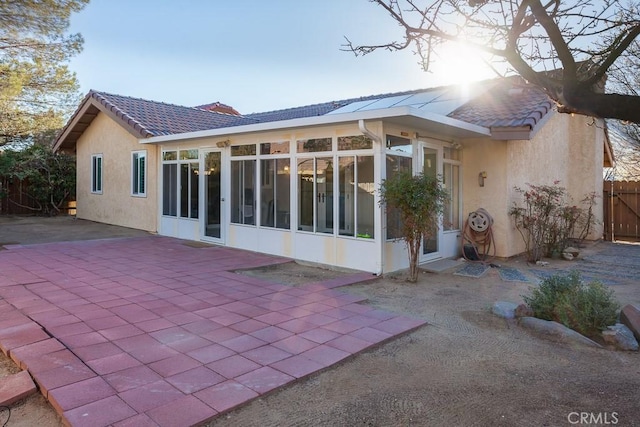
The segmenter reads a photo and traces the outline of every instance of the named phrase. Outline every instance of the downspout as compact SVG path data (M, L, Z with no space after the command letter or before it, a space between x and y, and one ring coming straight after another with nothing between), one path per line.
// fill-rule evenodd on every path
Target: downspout
M358 122L359 129L362 133L362 134L371 139L382 147L383 140L380 136L372 132L367 128L363 119L359 119ZM378 271L374 274L377 276L381 276L384 270L384 240L382 234L382 221L381 222L381 232L379 237L381 244L380 242L378 257ZM381 218L382 219L382 214L380 214ZM384 163L384 158L382 160Z
M611 236L611 241L615 243L614 226L614 194L615 172L615 168L614 171L612 175L612 180L610 186L611 187L610 194L610 219L609 217L610 222Z

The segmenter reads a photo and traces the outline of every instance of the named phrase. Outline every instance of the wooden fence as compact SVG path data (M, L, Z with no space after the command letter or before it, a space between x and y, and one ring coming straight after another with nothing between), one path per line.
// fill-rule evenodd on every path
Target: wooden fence
M640 241L640 182L636 181L604 181L603 190L605 240L621 240Z
M25 194L28 194L28 182L22 182L16 179L12 180L4 178L0 178L0 215L30 215L41 214L37 209L37 204ZM61 209L60 214L64 214L75 215L75 209L76 203L74 199L66 200ZM8 197L3 196L8 195Z

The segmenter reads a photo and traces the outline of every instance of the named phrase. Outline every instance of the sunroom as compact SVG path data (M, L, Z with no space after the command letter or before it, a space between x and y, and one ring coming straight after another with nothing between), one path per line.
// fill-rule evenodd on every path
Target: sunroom
M381 182L395 173L405 170L439 176L450 194L437 238L423 242L421 262L454 256L459 253L462 212L462 159L464 153L459 140L489 136L488 129L408 106L331 113L331 114L148 138L139 142L158 146L158 234L218 244L277 255L320 264L361 270L379 274L404 268L408 265L405 246L398 239L397 217L387 214L379 202L378 189Z

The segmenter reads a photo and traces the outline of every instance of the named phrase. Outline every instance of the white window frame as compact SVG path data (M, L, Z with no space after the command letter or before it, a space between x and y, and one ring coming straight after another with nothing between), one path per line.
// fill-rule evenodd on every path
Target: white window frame
M131 195L135 197L146 197L147 181L147 150L140 150L138 151L133 151L131 157L132 161L131 166ZM141 177L137 173L140 169L140 160L143 159L143 163L142 180L138 179ZM142 186L143 191L139 191L141 186Z
M91 157L91 194L103 194L103 181L104 167L103 154L93 154ZM96 167L99 162L99 168Z

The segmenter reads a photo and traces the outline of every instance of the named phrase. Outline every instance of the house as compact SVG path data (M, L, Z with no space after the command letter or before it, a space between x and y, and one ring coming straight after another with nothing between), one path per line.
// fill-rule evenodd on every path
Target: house
M540 90L517 77L485 81L468 86L450 86L349 99L270 112L242 115L226 104L215 103L193 108L92 91L86 96L55 142L55 148L77 154L77 218L146 230L166 236L213 243L319 263L368 271L378 274L408 267L405 243L394 239L396 218L380 208L377 189L382 180L401 170L440 175L451 195L437 238L425 242L420 262L461 255L461 230L468 214L484 207L493 218L496 256L509 257L524 252L524 245L507 212L518 196L513 187L559 182L579 201L586 193L602 191L602 169L612 159L603 121L597 119L558 113L553 102ZM590 238L602 237L602 226L594 228ZM599 221L603 218L601 202L596 210Z

